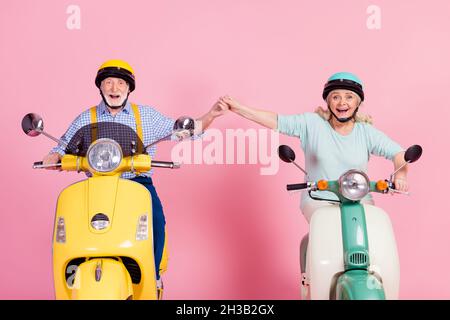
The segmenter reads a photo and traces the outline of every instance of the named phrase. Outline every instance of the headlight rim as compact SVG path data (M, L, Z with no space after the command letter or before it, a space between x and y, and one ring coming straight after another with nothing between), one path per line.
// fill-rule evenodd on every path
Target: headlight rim
M113 171L119 167L123 159L123 152L121 147L119 143L112 139L108 138L100 138L91 143L86 153L86 157L88 162L89 167L95 172L104 173L112 172ZM111 144L115 146L118 150L120 155L120 160L115 167L112 168L107 170L100 170L91 163L90 154L90 153L94 147L101 143L106 144Z
M340 176L338 181L339 185L339 191L342 196L347 199L353 201L359 201L369 194L370 190L370 180L367 174L361 170L355 169L350 169L344 173ZM343 183L346 177L350 174L355 174L355 173L360 175L364 178L366 183L363 196L357 197L350 197L348 196L348 192L345 191L345 187Z

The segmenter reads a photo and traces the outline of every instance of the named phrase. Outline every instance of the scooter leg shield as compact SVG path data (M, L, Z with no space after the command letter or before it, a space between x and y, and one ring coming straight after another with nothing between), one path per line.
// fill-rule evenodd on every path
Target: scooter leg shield
M307 252L306 267L306 271L310 286L310 298L313 300L326 300L330 299L330 289L336 274L344 270L340 212L339 206L335 205L330 205L316 210L313 214L310 221L309 240Z
M368 235L370 263L369 270L374 272L382 279L383 285L385 291L386 299L390 300L399 298L400 276L400 264L394 232L389 216L385 211L378 207L371 205L365 204L364 207L366 214L367 229Z
M74 283L72 287L72 293L71 298L75 300L125 300L133 297L132 281L126 267L119 261L107 258L102 258L100 259L93 259L79 265L75 275Z

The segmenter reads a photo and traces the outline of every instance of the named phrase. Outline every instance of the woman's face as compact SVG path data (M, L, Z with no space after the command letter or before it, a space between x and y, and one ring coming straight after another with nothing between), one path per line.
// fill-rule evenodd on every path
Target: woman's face
M352 116L360 103L360 98L352 91L341 89L331 91L327 98L328 105L333 113L339 118L347 118Z

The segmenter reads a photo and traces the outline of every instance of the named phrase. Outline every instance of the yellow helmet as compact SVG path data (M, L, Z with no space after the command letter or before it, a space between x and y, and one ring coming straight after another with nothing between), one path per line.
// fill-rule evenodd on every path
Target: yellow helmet
M128 83L130 88L131 93L135 88L135 78L134 71L130 65L126 62L122 60L108 60L99 67L95 81L96 86L100 89L100 85L103 80L109 77L113 77L120 78L124 80Z

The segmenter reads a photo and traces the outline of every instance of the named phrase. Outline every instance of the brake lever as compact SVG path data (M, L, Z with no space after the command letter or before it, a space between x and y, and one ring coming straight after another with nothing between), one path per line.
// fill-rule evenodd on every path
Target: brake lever
M304 189L294 190L287 191L290 193L288 194L291 194L296 193L304 191L310 192L311 191L317 191L317 187L314 185L311 186Z
M401 191L391 188L390 189L389 187L388 192L392 194L397 193L405 195L408 195L409 197L410 193L409 192L405 192Z

